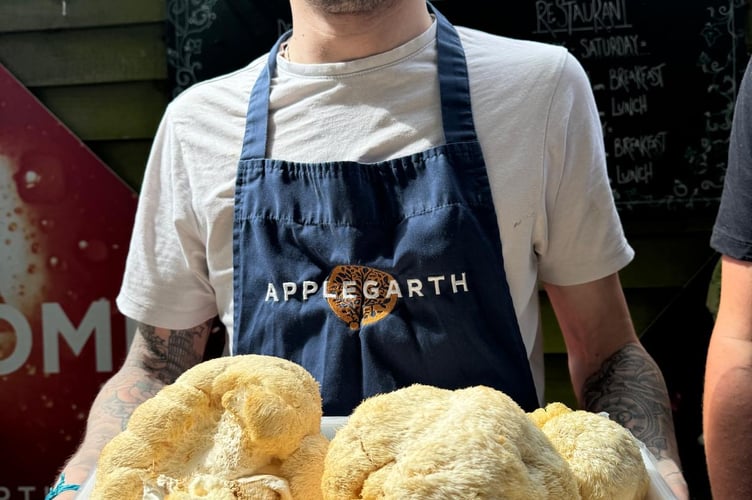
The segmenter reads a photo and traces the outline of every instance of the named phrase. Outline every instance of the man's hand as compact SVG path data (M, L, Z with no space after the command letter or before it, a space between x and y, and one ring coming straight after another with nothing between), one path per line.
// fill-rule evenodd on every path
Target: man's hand
M689 500L689 495L688 486L680 469L674 461L670 459L662 459L657 461L656 468L678 500Z

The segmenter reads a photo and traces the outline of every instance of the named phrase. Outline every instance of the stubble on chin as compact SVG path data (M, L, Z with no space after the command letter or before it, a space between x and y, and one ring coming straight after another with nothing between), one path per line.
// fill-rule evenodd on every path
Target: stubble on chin
M315 9L328 14L354 15L371 14L381 10L385 10L396 4L398 0L305 0Z

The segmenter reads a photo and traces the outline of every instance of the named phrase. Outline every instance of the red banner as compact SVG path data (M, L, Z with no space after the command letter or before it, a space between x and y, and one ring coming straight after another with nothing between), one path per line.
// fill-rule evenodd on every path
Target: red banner
M88 410L98 390L122 362L127 346L125 320L113 303L120 285L136 204L136 192L123 182L0 64L0 448L3 458L0 468L0 499L41 499L62 464L76 448L84 432Z

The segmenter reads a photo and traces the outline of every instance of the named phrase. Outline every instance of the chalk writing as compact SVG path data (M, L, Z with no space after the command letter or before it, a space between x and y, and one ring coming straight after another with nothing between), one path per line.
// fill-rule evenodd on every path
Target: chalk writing
M536 3L537 33L548 33L553 35L557 33L564 33L571 34L577 31L590 31L595 32L614 29L631 27L627 19L626 0L592 0L586 1L564 0L538 0Z
M175 40L167 49L168 64L174 68L176 85L172 92L174 97L197 80L197 72L203 67L201 59L202 43L199 33L209 28L217 17L213 10L217 0L205 0L201 2L191 4L177 0L169 0L167 4L167 20L174 28L173 35Z
M452 23L515 38L528 39L564 46L581 62L591 83L599 113L608 163L608 173L619 210L665 208L672 210L703 206L719 196L723 180L734 104L746 54L744 40L747 29L747 0L708 0L704 2L682 2L678 0L525 0L504 3L504 15L496 15L494 3L485 0L437 1L439 9ZM235 57L238 68L269 49L278 35L290 29L291 14L285 4L258 0L237 3L226 0L169 1L169 25L170 75L179 90L198 79L214 76L213 69L228 65L227 59ZM189 33L206 14L216 14L218 18L195 35ZM250 22L240 25L236 18L221 24L219 17L232 13ZM185 5L180 13L172 6ZM211 57L221 49L221 57ZM186 45L185 34L192 36Z
M646 43L636 34L629 34L627 35L616 35L603 37L587 38L580 39L578 57L583 60L590 59L598 59L616 57L634 57L645 55L645 49Z
M641 164L636 164L627 166L619 164L616 165L616 169L617 183L621 185L630 183L641 184L649 184L653 178L654 174L653 166L653 162L646 162Z
M608 72L609 85L609 89L613 91L620 90L628 92L634 90L647 91L653 88L664 88L664 78L663 71L666 65L664 62L653 66L643 65L636 65L629 67L618 67L610 68Z
M631 96L621 99L613 96L610 101L611 105L610 110L613 117L627 116L644 115L648 113L648 102L647 95L641 95L637 96Z
M278 37L282 35L287 32L287 31L292 29L292 25L291 21L284 19L278 18L277 21L277 35Z
M668 131L662 131L657 133L637 136L633 136L617 137L613 139L613 149L615 158L629 157L631 160L639 157L643 158L661 156L666 152Z

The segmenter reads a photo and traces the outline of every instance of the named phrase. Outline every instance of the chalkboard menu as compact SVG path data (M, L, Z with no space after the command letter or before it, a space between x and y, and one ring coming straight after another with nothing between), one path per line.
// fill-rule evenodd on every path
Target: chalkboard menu
M577 57L588 73L601 116L611 184L622 217L689 215L695 213L714 213L719 199L726 165L728 140L737 88L748 59L745 42L747 0L521 0L498 2L485 0L439 1L432 2L454 25L462 25L505 36L535 40L565 46ZM279 35L291 26L288 0L235 1L231 0L170 0L168 4L169 20L169 59L175 94L194 82L235 69L268 50Z

